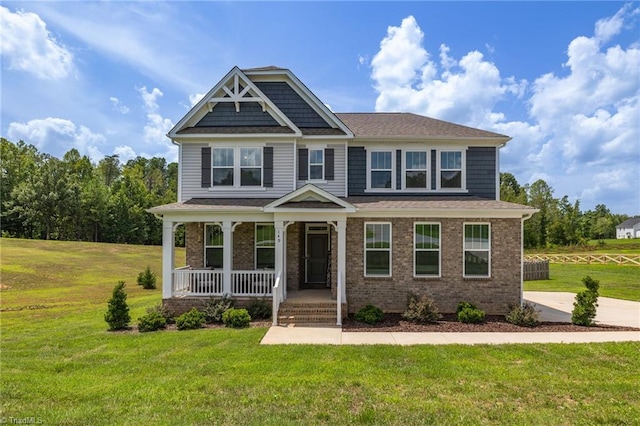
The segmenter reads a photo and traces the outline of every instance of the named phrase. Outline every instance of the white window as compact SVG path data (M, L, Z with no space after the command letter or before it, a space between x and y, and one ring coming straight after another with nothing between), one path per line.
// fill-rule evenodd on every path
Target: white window
M272 222L263 224L257 223L255 231L255 261L256 269L275 269L275 228Z
M365 276L391 276L391 251L392 247L391 230L391 223L365 223L364 235L365 255Z
M395 184L393 151L369 151L368 174L368 188L373 189L386 189L390 190L394 189Z
M308 180L324 180L324 149L309 149L309 161Z
M262 187L263 177L262 147L239 147L237 148L212 148L212 187L229 187L233 188L244 187Z
M223 232L221 226L218 224L205 224L204 229L204 251L205 249L204 258L204 266L212 268L223 268L223 258L224 254L223 239Z
M465 189L464 176L464 156L463 151L439 151L438 188L447 190L452 189Z
M422 190L429 189L428 184L429 181L428 176L428 156L427 151L404 151L404 165L403 188L408 189L420 189Z
M234 148L212 148L212 171L213 175L212 180L212 186L234 186Z
M474 223L466 223L464 226L464 277L490 277L491 251L490 224Z
M440 223L414 223L414 274L416 277L421 276L440 277Z

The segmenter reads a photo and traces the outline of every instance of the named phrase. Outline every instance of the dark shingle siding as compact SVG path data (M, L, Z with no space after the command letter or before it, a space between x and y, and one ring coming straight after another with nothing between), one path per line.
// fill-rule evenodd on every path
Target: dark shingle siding
M476 196L489 199L496 199L496 148L492 147L470 147L467 152L466 156L467 176L467 188L470 195Z
M348 196L364 195L366 186L366 152L364 147L349 147L348 150Z
M280 127L279 123L266 112L262 112L262 107L258 103L252 102L242 102L240 105L240 113L236 112L235 104L230 102L220 102L214 107L213 111L208 113L197 123L195 127L199 127L258 126L275 126Z
M298 127L316 128L327 128L332 127L318 115L286 82L257 82L256 85L288 118Z

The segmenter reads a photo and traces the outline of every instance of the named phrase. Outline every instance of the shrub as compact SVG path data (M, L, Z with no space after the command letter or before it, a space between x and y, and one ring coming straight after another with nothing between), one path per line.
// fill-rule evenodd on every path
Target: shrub
M205 315L201 312L196 309L197 308L192 308L191 310L183 314L176 318L176 326L178 330L182 330L197 329L202 327L205 322Z
M358 310L355 315L355 319L360 322L362 322L373 325L379 323L384 319L384 315L383 311L379 308L370 304L369 304L364 307Z
M112 331L125 329L128 327L130 320L129 308L126 301L127 295L124 289L125 285L125 281L119 281L117 285L114 288L111 299L108 302L108 309L104 316L105 321L109 324L109 330Z
M211 298L207 303L203 309L203 312L207 323L223 323L223 316L224 312L231 308L233 308L234 304L234 300L227 296L222 297L224 298Z
M250 316L253 320L263 319L267 319L271 317L272 313L272 309L270 304L264 299L258 299L250 303L247 310Z
M165 328L167 323L165 318L161 314L157 312L152 312L138 318L138 332L149 332L159 330Z
M175 321L174 317L174 313L172 310L161 303L159 303L154 306L146 310L147 314L157 313L162 316L165 320L167 324L173 324Z
M465 323L482 323L485 319L485 312L479 309L474 305L468 302L461 302L457 305L456 312L458 321Z
M419 300L417 295L410 293L408 297L407 305L407 309L402 315L403 318L409 321L417 323L436 323L442 316L435 305L435 303L432 299L425 295L423 295Z
M593 279L589 276L587 276L581 280L587 289L576 294L571 321L573 324L585 326L593 326L596 313L596 309L598 305L597 301L599 294L599 281Z
M246 309L229 308L224 312L222 316L224 325L227 327L236 328L243 328L248 326L251 321L251 317Z
M539 315L540 311L536 310L533 304L526 302L521 306L517 305L509 308L511 309L509 313L504 316L507 322L520 326L533 327L539 325Z
M148 265L144 271L139 273L137 279L137 284L142 286L145 289L156 289L156 276L154 272L153 273Z

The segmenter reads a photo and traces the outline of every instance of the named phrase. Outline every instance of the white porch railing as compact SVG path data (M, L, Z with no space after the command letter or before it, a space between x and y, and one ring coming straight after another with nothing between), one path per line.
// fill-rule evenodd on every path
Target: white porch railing
M174 269L173 274L173 281L172 294L175 296L222 296L225 294L223 270L193 269L185 267ZM275 280L275 275L274 271L231 271L230 296L247 296L266 297L272 295L272 290Z

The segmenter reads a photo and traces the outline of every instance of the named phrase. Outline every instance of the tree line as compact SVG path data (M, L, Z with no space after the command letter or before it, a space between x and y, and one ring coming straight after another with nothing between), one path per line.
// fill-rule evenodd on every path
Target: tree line
M614 214L603 204L597 204L593 210L581 212L579 199L572 203L566 195L558 199L553 196L554 190L544 180L540 179L531 184L521 186L511 173L500 173L500 200L528 205L540 210L526 221L524 227L524 248L543 248L555 246L587 245L590 240L598 240L616 237L616 226L629 218L627 214Z
M0 166L1 175L0 188L2 235L11 237L141 244L162 244L162 222L146 211L149 207L175 202L177 197L178 165L157 157L149 159L140 157L121 163L117 155L106 156L95 165L87 156L81 156L76 149L71 149L60 159L38 151L36 147L20 141L16 144L1 137ZM579 200L571 204L567 196L557 199L553 197L553 189L542 179L530 185L520 185L511 173L500 173L501 199L538 208L539 212L525 222L524 245L528 248L584 244L591 239L615 238L615 225L627 219L628 215L614 214L602 203L593 209L582 213ZM179 227L178 243L183 245L183 234Z
M76 148L69 150L61 159L39 152L37 148L22 141L14 144L2 137L0 156L1 181L0 193L2 204L2 235L23 238L88 241L139 244L162 244L162 222L145 211L150 207L176 201L178 170L177 163L168 164L164 158L146 158L140 157L121 163L117 155L106 156L95 165L87 156L81 156Z

